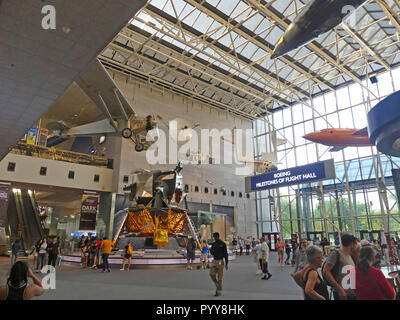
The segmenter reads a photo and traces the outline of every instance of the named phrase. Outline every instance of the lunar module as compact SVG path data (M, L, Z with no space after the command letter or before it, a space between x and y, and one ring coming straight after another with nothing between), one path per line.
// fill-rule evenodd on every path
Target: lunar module
M152 238L154 246L163 247L167 246L170 238L175 238L180 246L186 246L186 239L190 234L200 248L200 245L194 225L187 213L187 209L183 209L178 205L185 199L182 199L182 191L177 182L177 177L182 169L179 164L173 171L164 172L158 171L147 171L143 170L134 172L134 183L124 188L124 190L129 192L128 196L133 205L128 208L120 211L115 215L113 239L117 245L121 236L127 237Z

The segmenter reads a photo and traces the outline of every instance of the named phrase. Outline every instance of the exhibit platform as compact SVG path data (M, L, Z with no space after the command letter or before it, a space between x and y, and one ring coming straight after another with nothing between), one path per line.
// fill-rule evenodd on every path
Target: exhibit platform
M134 251L132 258L132 264L135 268L180 267L185 267L187 263L186 255L184 250L173 250L143 249L145 250ZM116 265L121 266L123 261L124 251L120 250L110 255L108 259L110 266ZM67 255L63 255L62 264L80 264L82 261L82 255L77 253ZM200 251L196 251L194 263L196 265L200 265L201 261L200 262L201 255ZM229 261L236 259L236 255L230 252L228 257ZM209 255L208 261L212 261L213 259L211 255Z

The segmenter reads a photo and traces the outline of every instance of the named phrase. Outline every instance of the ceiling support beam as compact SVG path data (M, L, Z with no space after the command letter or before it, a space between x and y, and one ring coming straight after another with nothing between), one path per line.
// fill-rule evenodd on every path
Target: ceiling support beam
M390 71L390 66L383 60L381 56L372 49L368 44L357 32L350 28L347 24L343 22L340 26L356 41L360 44L362 48L366 50L371 56L375 58L377 62L383 66L386 70Z
M242 37L249 40L252 43L261 48L265 51L270 54L273 50L273 45L262 39L253 32L245 27L241 24L234 20L227 18L224 13L220 12L219 10L203 0L184 0L188 3L195 7L202 12L213 18L221 24L234 31ZM331 84L320 77L319 76L286 55L281 57L280 56L280 60L302 74L309 79L317 83L323 87L328 89L334 91L332 84Z
M382 10L386 15L393 25L394 26L397 28L398 32L399 34L400 32L400 22L398 17L395 16L397 15L393 13L391 8L389 7L385 1L381 0L375 0L375 2L379 5ZM399 5L399 1L396 0L396 4Z

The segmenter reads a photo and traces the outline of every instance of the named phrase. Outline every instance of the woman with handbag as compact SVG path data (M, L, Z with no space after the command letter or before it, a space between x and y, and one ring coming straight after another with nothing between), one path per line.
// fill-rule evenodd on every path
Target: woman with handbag
M306 253L308 262L308 266L307 271L303 272L304 292L304 300L329 300L329 294L326 283L320 276L317 270L321 267L323 260L323 253L321 249L316 246L312 245L306 248Z

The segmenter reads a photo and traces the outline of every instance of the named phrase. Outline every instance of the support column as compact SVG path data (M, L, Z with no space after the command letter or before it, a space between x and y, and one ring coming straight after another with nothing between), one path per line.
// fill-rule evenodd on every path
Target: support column
M99 213L97 219L96 231L97 235L101 238L105 236L111 239L113 235L114 216L115 212L116 193L104 193L100 195Z

